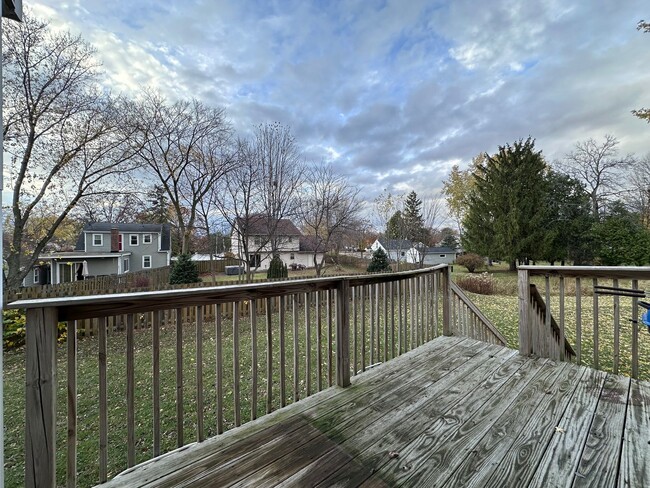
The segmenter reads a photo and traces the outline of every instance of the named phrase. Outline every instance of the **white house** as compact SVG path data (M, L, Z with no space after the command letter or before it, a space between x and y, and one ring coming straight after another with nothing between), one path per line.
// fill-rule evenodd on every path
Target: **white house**
M400 239L393 239L379 238L373 242L370 248L373 252L380 248L387 254L390 260L397 262L405 262L414 264L419 263L419 259L420 255L417 249L412 245L411 241Z
M431 247L427 248L426 247L423 263L426 266L432 266L440 264L453 264L455 261L457 255L457 251L453 249L445 247Z
M232 233L232 253L247 261L251 269L267 270L272 257L269 237L272 233L277 236L279 256L288 267L314 267L314 254L319 261L326 251L317 242L314 236L303 236L290 219L279 219L275 225L270 225L266 215L254 214L249 217L247 222L242 219L237 219L237 223ZM248 256L245 256L245 247L242 242L245 237L248 243Z

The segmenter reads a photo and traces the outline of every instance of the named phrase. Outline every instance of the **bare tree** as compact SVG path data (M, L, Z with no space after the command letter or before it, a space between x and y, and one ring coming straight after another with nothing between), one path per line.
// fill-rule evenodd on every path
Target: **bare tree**
M4 89L3 112L3 131L5 139L5 150L13 155L9 169L13 189L11 207L12 232L11 243L6 252L8 286L19 286L42 250L68 215L83 199L93 195L108 193L124 186L123 179L130 169L132 153L120 128L125 102L108 97L99 87L99 63L94 59L95 50L79 37L52 31L47 23L25 16L24 22L7 24L3 31L4 55L3 59ZM55 216L31 246L26 246L22 236L31 218L44 214Z
M422 216L423 226L426 231L427 238L420 250L419 257L419 263L420 267L423 267L429 246L433 245L433 236L439 233L440 224L444 221L445 213L445 203L443 193L439 193L435 195L427 198L422 201Z
M634 166L634 171L630 171L629 186L629 192L625 198L630 208L639 213L642 223L646 228L650 228L650 153L643 158L637 161Z
M200 203L209 191L233 167L233 161L229 152L230 146L231 129L225 118L224 110L209 107L195 99L189 101L183 100L171 104L158 94L146 93L143 101L135 112L132 122L134 144L139 158L159 181L167 194L174 211L181 237L181 253L189 252L190 237L194 229Z
M560 163L561 168L571 176L584 183L589 194L592 207L593 217L599 218L602 206L609 198L622 193L621 182L625 180L624 175L634 162L634 158L630 155L619 157L617 146L619 142L613 135L605 135L603 143L590 139L576 143L574 151L566 155L564 163Z
M282 237L278 232L278 225L281 219L290 218L296 216L297 194L303 181L304 165L294 137L291 133L290 128L277 123L267 123L257 127L252 148L260 170L259 188L258 189L268 227L268 244L273 256L278 255L280 248L283 244Z
M322 164L309 168L306 172L305 182L302 191L298 207L299 218L306 233L312 240L310 247L317 276L321 276L322 269L325 262L325 253L331 249L333 242L342 240L344 233L356 223L359 211L358 188L351 185L345 177L335 174L330 164ZM322 253L322 257L318 259L318 253Z
M81 201L74 213L77 218L84 222L94 222L127 223L136 222L144 204L140 194L138 192L126 190L122 192L116 192L99 195L93 195Z

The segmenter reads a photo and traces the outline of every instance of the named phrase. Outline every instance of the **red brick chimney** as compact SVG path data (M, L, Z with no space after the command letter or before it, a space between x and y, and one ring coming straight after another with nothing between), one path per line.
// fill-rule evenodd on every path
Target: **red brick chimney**
M119 252L119 235L118 230L116 227L112 227L114 228L111 228L111 252Z

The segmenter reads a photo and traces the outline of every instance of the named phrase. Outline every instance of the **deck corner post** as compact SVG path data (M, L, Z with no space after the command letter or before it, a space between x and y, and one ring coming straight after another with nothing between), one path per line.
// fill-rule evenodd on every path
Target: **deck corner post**
M452 298L451 293L451 270L450 266L447 266L442 269L442 279L443 309L443 335L448 336L452 336L451 319L451 302Z
M519 323L519 353L524 356L528 356L532 354L533 350L531 341L532 337L530 311L530 297L529 270L519 268L518 273L518 293Z
M53 307L28 309L26 315L26 394L25 473L25 487L56 487L56 390L57 386L56 361L58 310Z
M350 327L349 312L350 290L350 284L348 279L341 279L337 286L336 311L336 376L337 386L344 387L350 386L350 351L349 345Z

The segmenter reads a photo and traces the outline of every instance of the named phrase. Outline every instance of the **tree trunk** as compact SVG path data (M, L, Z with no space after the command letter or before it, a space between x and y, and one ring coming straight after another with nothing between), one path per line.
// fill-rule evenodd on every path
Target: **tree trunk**
M516 271L517 269L517 262L515 258L514 260L510 261L509 264L509 271Z

